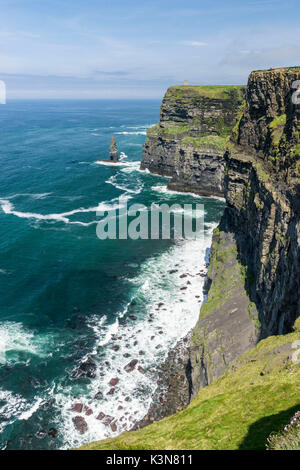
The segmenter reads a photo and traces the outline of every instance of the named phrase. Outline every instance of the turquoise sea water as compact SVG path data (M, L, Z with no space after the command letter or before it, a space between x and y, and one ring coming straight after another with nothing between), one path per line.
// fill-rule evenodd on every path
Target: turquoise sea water
M197 320L202 294L203 277L197 275L207 259L212 232L224 208L224 202L213 198L202 198L166 191L167 179L138 171L146 129L159 120L160 101L16 101L0 107L0 403L0 448L15 449L45 449L66 448L113 435L130 428L135 420L144 417L156 386L156 368L164 359L170 347L190 330ZM148 240L99 240L96 236L96 208L107 209L129 203L204 203L205 211L205 240L188 241ZM122 164L115 167L96 164L97 159L108 157L111 134L115 136L119 150L123 153ZM92 410L92 414L81 413L88 425L87 431L81 435L74 427L73 419L77 414L71 409L78 402ZM114 417L117 427L106 426L96 418L101 411ZM133 358L147 373L124 371L124 366ZM120 379L111 394L110 378ZM47 433L53 428L59 432L55 438ZM191 274L186 278L179 278L182 273Z

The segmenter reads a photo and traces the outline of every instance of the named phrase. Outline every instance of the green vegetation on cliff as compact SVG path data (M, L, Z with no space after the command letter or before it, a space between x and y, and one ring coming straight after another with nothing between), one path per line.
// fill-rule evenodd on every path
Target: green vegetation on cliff
M227 138L216 135L206 135L208 136L200 137L184 137L182 140L182 144L185 145L191 145L195 148L199 149L207 149L216 150L220 152L224 151L227 140Z
M299 331L286 335L271 337L262 341L254 348L241 356L221 378L199 391L196 397L185 410L137 431L126 432L115 438L93 443L82 447L87 450L114 450L153 449L157 450L188 449L265 449L269 435L273 432L279 432L300 407L300 366L290 360L292 352L293 342L299 339Z
M245 89L245 86L226 85L202 86L189 86L184 85L182 86L173 86L168 89L164 99L183 99L192 95L199 96L211 99L228 100L232 99L235 96L237 100L242 99L243 95L243 89Z

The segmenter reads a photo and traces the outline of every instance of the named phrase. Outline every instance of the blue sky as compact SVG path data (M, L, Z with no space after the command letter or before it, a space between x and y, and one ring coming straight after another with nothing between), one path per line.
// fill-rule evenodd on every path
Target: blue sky
M300 1L260 0L197 1L157 0L0 0L0 78L7 83L7 98L161 98L168 86L182 83L186 78L192 84L246 84L249 72L254 69L294 65L300 65Z

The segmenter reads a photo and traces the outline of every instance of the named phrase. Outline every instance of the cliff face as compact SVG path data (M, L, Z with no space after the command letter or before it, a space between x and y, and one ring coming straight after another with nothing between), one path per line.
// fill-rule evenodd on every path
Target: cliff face
M173 177L169 184L169 188L184 191L193 191L205 195L223 195L224 163L223 153L226 141L234 125L243 102L244 92L244 87L226 86L178 86L169 88L163 100L161 108L160 123L148 130L143 150L141 169L148 169L154 173Z
M225 157L225 170L224 187L227 206L218 230L213 237L210 268L208 276L208 300L202 307L199 320L194 330L190 358L193 395L203 386L222 374L228 365L260 338L290 331L300 313L300 204L299 180L300 135L299 107L292 102L293 82L300 79L300 69L281 69L277 70L253 72L249 78L245 111L235 126Z
M300 157L300 105L293 104L292 95L296 89L291 88L295 80L300 80L300 68L253 72L249 78L246 108L226 157L225 193L229 208L226 214L228 221L235 233L241 259L246 264L251 285L251 295L258 308L262 325L262 335L284 333L290 330L295 320L300 314L300 183L299 161Z
M245 269L238 258L237 245L233 233L227 230L227 227L221 226L214 232L210 258L210 264L206 284L208 291L207 300L202 306L199 319L194 329L190 347L190 362L187 369L190 369L191 383L190 387L191 397L195 396L200 388L208 385L224 373L227 367L242 354L255 345L258 339L260 328L256 306L250 299L245 285L246 275Z

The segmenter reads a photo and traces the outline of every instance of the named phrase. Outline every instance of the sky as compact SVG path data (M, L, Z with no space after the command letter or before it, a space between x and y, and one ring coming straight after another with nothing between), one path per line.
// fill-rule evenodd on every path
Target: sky
M0 80L5 81L8 99L56 98L85 99L145 99L161 98L169 86L179 84L186 80L195 85L220 84L245 84L251 70L282 66L300 65L300 0L216 0L212 1L192 0L42 0L0 0Z

